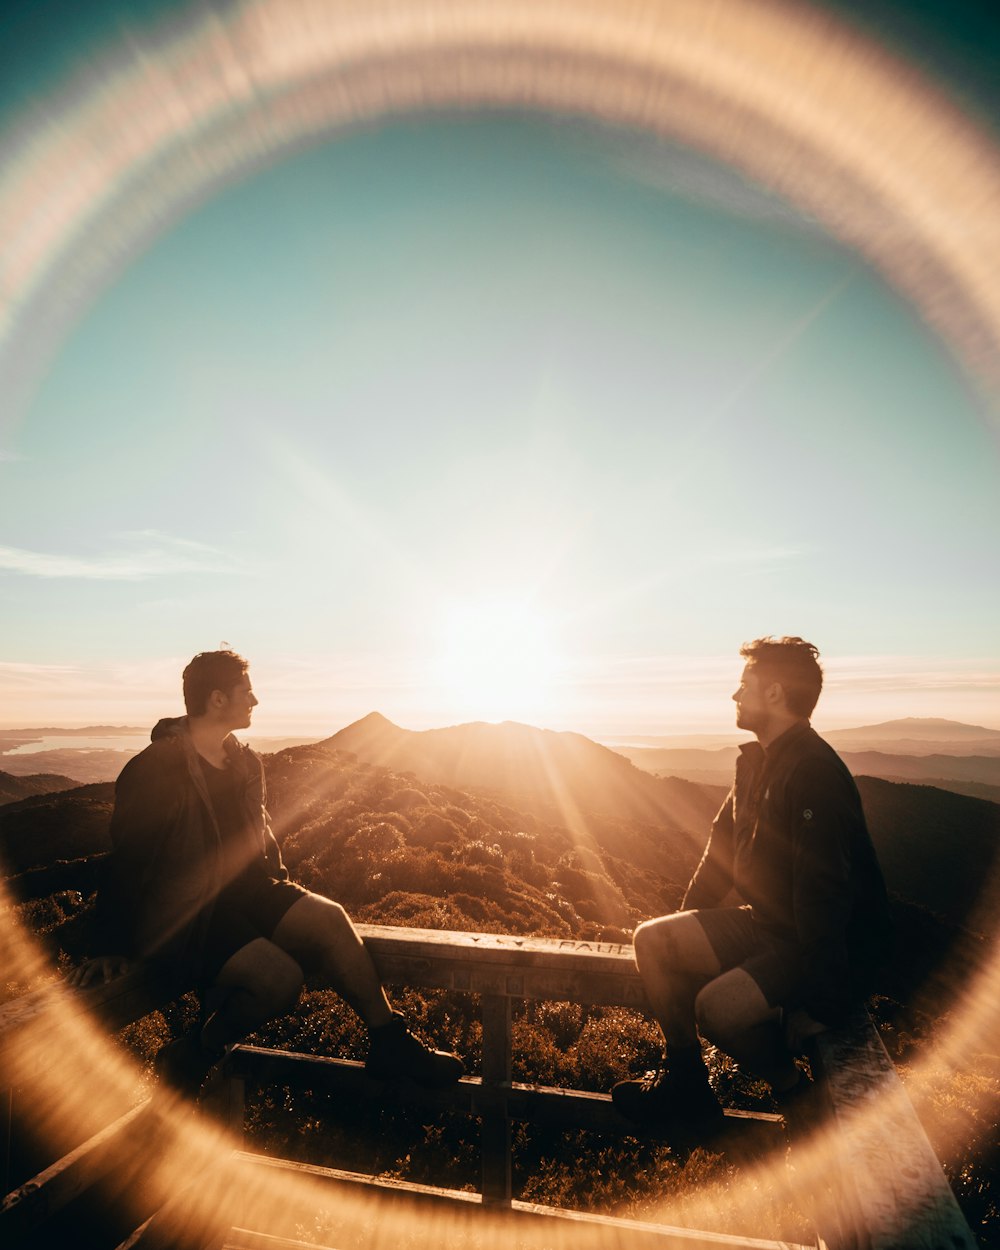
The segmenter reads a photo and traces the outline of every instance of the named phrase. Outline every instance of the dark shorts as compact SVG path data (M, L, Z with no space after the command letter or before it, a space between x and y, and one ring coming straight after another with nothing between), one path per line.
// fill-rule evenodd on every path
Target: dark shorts
M739 966L749 974L761 990L771 1007L795 1007L801 988L801 961L796 947L778 937L755 921L749 906L699 910L692 912L705 932L724 972Z
M243 947L258 938L270 939L279 923L290 908L310 892L294 882L275 880L263 877L236 881L220 893L212 910L195 974L198 984L204 987L212 983L230 957Z

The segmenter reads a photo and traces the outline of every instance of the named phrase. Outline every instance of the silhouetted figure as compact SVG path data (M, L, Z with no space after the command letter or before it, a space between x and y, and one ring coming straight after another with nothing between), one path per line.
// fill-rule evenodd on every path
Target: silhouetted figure
M97 920L104 948L118 953L90 960L70 974L70 982L82 986L100 974L107 981L135 958L161 966L182 988L198 987L205 1008L201 1028L164 1046L156 1059L162 1081L194 1096L227 1046L295 1005L307 970L320 973L360 1015L370 1031L368 1074L383 1079L404 1076L429 1087L454 1084L465 1068L457 1056L429 1049L409 1031L402 1017L392 1011L371 959L343 906L290 881L268 821L263 768L260 757L231 733L249 727L257 699L252 690L246 660L229 650L196 655L182 673L187 717L161 720L152 732L152 744L127 764L117 781L111 829L112 851L98 896Z
M643 923L634 934L637 967L667 1044L662 1068L640 1080L622 1082L613 1089L614 1104L628 1119L667 1130L708 1131L720 1124L722 1111L710 1087L697 1034L736 1059L745 1069L769 1082L779 1106L798 1097L804 1080L792 1058L806 1038L836 1024L867 991L873 971L885 956L890 938L886 891L855 784L844 763L808 724L823 683L817 648L799 638L759 639L740 648L746 664L735 694L737 727L754 732L758 742L741 745L734 784L713 824L707 847L678 912Z

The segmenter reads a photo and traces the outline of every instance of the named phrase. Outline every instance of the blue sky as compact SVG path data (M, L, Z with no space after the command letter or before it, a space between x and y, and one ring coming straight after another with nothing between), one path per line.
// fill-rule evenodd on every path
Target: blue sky
M219 193L158 236L80 316L21 418L0 428L0 724L138 722L175 709L178 669L193 652L227 641L253 659L262 730L333 729L374 707L410 726L507 717L593 733L728 728L739 642L764 633L797 633L816 641L830 664L829 724L935 714L1000 726L997 432L948 352L865 263L777 199L702 157L640 135L536 115L401 120L309 148Z

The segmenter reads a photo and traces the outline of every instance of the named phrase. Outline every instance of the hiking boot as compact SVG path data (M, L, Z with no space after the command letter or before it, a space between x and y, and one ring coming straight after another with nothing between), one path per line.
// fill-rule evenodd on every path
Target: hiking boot
M394 1012L389 1024L370 1031L370 1045L365 1071L370 1078L382 1080L407 1078L424 1087L441 1089L454 1085L465 1071L464 1063L457 1055L432 1049L426 1045L411 1032L402 1015Z
M154 1059L154 1070L162 1086L184 1097L196 1100L209 1073L222 1056L204 1050L196 1035L188 1033L167 1043L157 1053Z
M817 1085L802 1072L797 1082L787 1091L771 1091L777 1112L783 1117L786 1132L798 1136L807 1136L821 1119L823 1113Z
M642 1078L618 1083L612 1090L613 1106L626 1118L639 1125L662 1130L683 1129L707 1134L722 1126L724 1120L722 1108L711 1089L703 1064L690 1071L676 1072L666 1067L647 1072Z

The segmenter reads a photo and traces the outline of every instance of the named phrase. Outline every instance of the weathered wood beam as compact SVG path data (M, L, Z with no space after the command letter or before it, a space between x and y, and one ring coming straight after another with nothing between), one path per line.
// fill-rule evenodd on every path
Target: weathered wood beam
M134 1108L53 1164L8 1194L0 1204L0 1242L9 1246L29 1234L116 1168L133 1152L145 1133L149 1101Z
M507 935L462 933L361 925L359 930L384 982L540 1000L569 1001L595 1005L620 1005L646 1011L650 1010L635 964L631 945L563 939L521 938Z
M395 1083L374 1081L366 1076L361 1062L242 1045L232 1051L227 1061L235 1074L261 1086L286 1085L332 1094L352 1103L362 1099L396 1098L396 1089L405 1088L406 1104L485 1117L499 1116L559 1128L584 1128L620 1135L644 1136L643 1132L616 1111L608 1094L505 1082L493 1084L475 1077L466 1077L448 1090L427 1090L408 1082ZM779 1131L783 1122L778 1114L729 1110L725 1114L734 1127L753 1122L764 1125L768 1131Z
M508 1229L511 1241L521 1232L529 1243L537 1236L542 1247L552 1238L582 1250L603 1250L609 1245L628 1245L629 1250L808 1250L793 1243L692 1230L667 1225L595 1215L515 1201L507 1207L485 1209L481 1196L317 1166L237 1151L236 1156L248 1169L248 1178L257 1173L299 1178L363 1200L377 1201L382 1215L396 1203L403 1209L439 1213L428 1234L432 1245L462 1244L448 1234L456 1228L448 1216L467 1232L474 1232L478 1225L467 1222L478 1208L478 1218L495 1219L497 1229ZM260 1233L243 1240L242 1229L232 1228L222 1243L232 1250L264 1250L268 1243L253 1239ZM266 1229L266 1198L259 1211L248 1209L246 1223L257 1229ZM375 1208L365 1204L360 1215L363 1221ZM249 1199L267 1187L250 1185ZM556 1231L568 1224L573 1228L570 1237Z
M832 1250L974 1250L975 1240L890 1058L868 1014L860 1011L846 1026L816 1036L815 1051L835 1122L841 1166L837 1170L839 1243L827 1237Z

